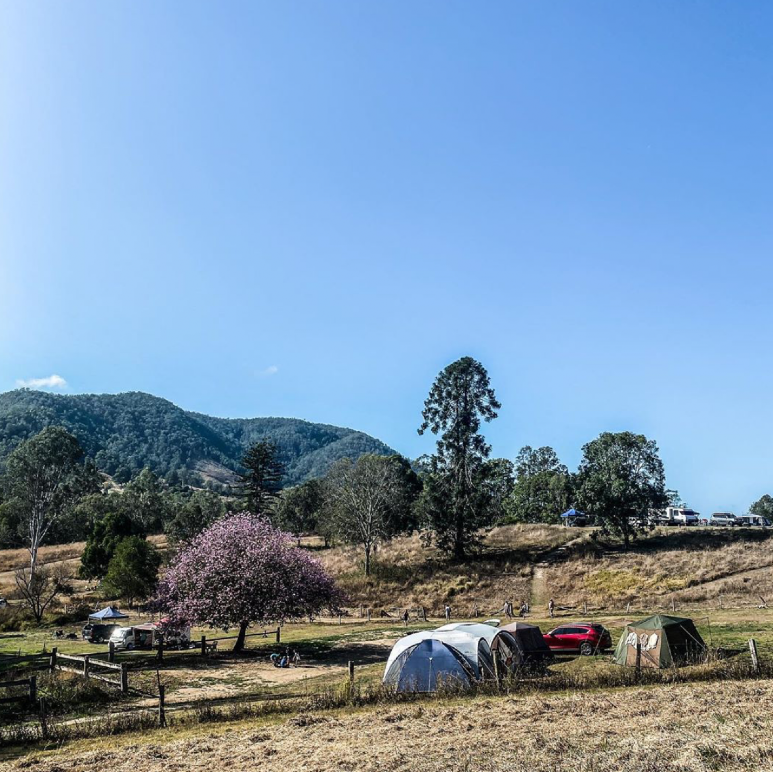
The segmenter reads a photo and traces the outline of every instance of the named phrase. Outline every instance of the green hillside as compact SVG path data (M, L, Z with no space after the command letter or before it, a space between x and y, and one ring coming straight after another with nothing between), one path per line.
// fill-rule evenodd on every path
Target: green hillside
M260 439L269 438L276 442L287 471L285 485L292 485L309 478L323 475L336 460L368 453L389 454L394 452L382 442L366 434L349 429L287 418L223 419L185 411L168 401L142 392L95 395L60 395L28 390L17 390L0 394L0 463L22 441L49 425L62 425L75 434L88 454L94 458L99 468L123 482L145 466L162 476L179 475L185 480L197 476L226 483L232 478L247 447Z

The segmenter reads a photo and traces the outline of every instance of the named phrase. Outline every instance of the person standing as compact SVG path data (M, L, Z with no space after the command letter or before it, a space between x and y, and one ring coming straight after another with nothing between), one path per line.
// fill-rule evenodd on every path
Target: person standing
M444 609L445 617L446 622L449 622L451 618L451 609L450 605L446 604Z
M409 617L409 613L408 609L405 609L403 614L402 617L404 624L406 628L408 623Z
M548 609L549 615L552 619L554 616L554 611L555 607L553 599L551 597L548 604Z

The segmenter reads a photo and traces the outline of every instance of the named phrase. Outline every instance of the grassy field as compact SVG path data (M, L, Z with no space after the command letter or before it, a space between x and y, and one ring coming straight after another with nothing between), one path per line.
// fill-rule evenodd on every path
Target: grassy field
M351 597L349 615L282 626L280 646L272 636L248 638L248 654L235 658L227 653L233 641L220 641L218 655L202 658L196 650L169 653L161 664L139 651L117 656L130 663L130 685L150 695L163 683L176 728L120 736L121 753L103 747L102 758L118 770L200 751L207 765L224 763L232 746L236 770L251 760L270 769L411 769L564 769L586 761L588 769L773 769L763 737L772 728L759 702L773 695L773 683L762 678L749 679L748 639L755 638L766 673L773 673L773 609L761 608L773 571L768 532L683 529L656 531L627 552L592 538L588 530L541 526L511 526L493 531L482 554L463 566L454 566L414 538L396 540L379 551L374 576L363 577L358 552L346 546L317 552ZM547 676L513 684L506 695L432 698L405 705L382 700L378 687L390 647L406 632L438 626L441 605L451 603L454 620L470 619L472 606L479 607L478 621L495 616L506 598L530 598L534 604L529 620L546 631L565 621L595 620L606 624L616 641L627 621L672 608L694 619L709 648L737 651L731 658L677 671L650 671L637 686L630 671L614 665L610 656L558 658ZM71 676L59 675L40 684L62 703L56 721L94 722L109 709L112 716L155 706L155 700L137 693L121 700ZM0 654L36 653L56 645L60 652L105 656L107 647L53 638L52 626L0 633ZM93 750L73 741L62 753L42 756L36 769L83 768L94 764ZM272 667L267 655L288 645L300 650L303 666L282 670ZM77 566L79 544L52 548L48 559ZM396 616L405 607L436 612L426 624L414 615L406 629ZM371 696L358 700L348 692L347 662L355 663L355 690ZM10 571L24 554L0 554L0 567ZM546 598L553 597L561 610L555 619L546 618ZM219 638L223 631L195 629L193 637ZM292 746L310 749L302 759L289 760ZM371 621L360 617L359 606L373 608ZM728 741L742 729L749 742ZM80 631L80 621L62 627L65 632ZM148 729L155 723L155 714L147 713ZM138 613L128 624L147 619ZM11 767L28 761L9 760Z
M581 769L603 772L634 770L645 772L705 772L709 770L773 770L773 715L768 708L773 695L772 680L723 684L719 700L716 684L681 684L603 692L427 700L388 706L308 711L289 716L280 714L220 724L195 725L79 742L5 762L8 769L32 768L45 772L109 767L117 772L139 769L220 769L304 770L318 772L338 770L439 772L443 770L475 770L479 772L552 772Z

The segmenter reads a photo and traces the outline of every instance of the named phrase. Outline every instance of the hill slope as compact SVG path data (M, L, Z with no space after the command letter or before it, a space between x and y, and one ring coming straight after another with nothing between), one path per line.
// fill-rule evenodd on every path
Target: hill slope
M357 457L364 453L390 454L394 452L382 442L366 434L349 429L287 418L223 419L185 411L168 401L142 392L95 395L59 395L27 390L17 390L0 394L0 463L21 442L49 425L62 425L75 434L88 454L94 457L100 469L122 481L146 465L163 477L177 472L185 476L195 473L226 483L238 469L245 450L256 441L267 437L276 443L287 471L285 484L290 485L324 474L332 463L343 457Z

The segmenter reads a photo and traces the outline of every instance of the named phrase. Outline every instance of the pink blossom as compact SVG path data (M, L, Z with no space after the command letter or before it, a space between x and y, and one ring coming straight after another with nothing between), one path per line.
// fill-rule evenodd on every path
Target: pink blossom
M337 608L343 598L333 580L309 553L295 545L291 536L272 526L267 519L247 513L236 513L219 520L199 535L178 554L159 586L159 603L173 619L225 629L252 623L261 624L278 623L318 613L323 608Z

